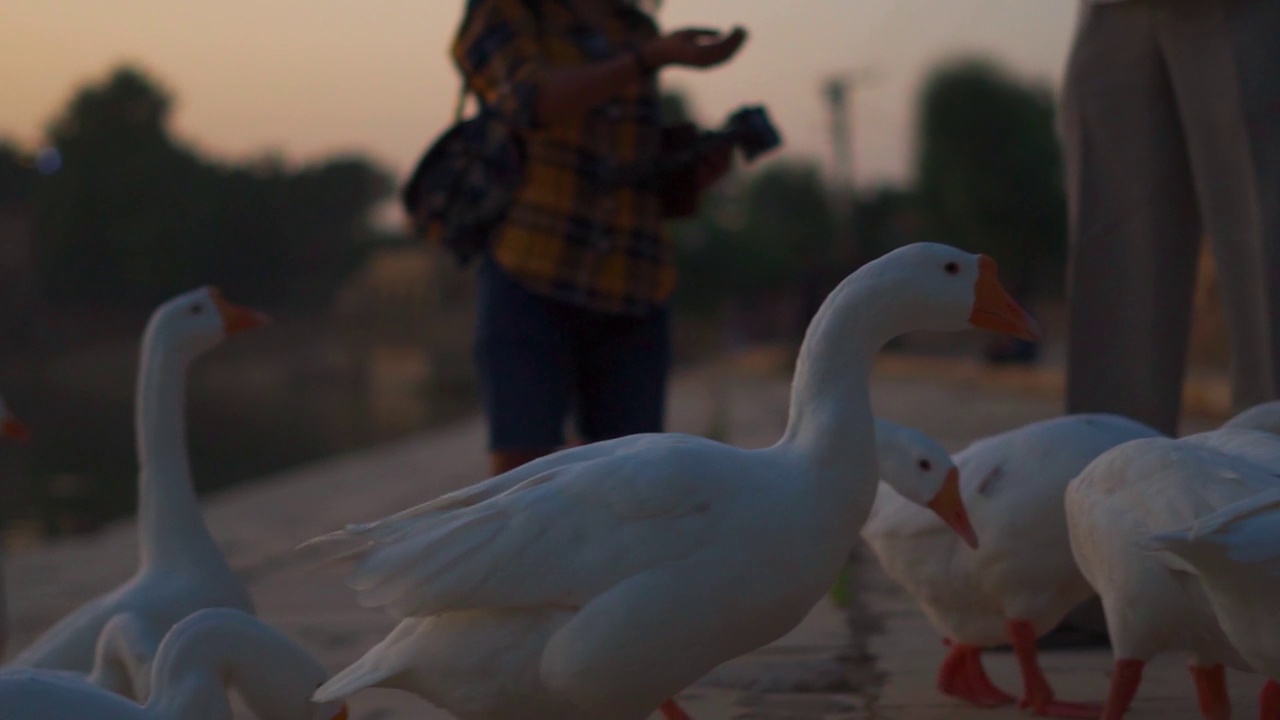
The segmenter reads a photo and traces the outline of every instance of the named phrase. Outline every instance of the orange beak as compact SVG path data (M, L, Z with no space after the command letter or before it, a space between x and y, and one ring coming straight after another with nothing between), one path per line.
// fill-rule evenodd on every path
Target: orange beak
M349 714L348 706L344 703L336 715L332 716L331 720L348 720Z
M999 281L997 263L987 255L979 255L979 276L975 285L975 299L969 322L975 327L1005 333L1025 340L1034 341L1040 338L1038 326L1034 319L1010 297Z
M958 471L953 467L947 474L942 487L934 498L928 503L928 507L933 511L962 538L969 547L976 549L978 545L978 539L971 525L961 498Z
M267 316L254 310L231 303L225 299L218 289L213 289L211 293L223 322L225 336L229 336L265 325L269 322Z
M29 439L29 432L26 426L15 418L10 417L0 423L0 437L3 437L19 441L25 441Z

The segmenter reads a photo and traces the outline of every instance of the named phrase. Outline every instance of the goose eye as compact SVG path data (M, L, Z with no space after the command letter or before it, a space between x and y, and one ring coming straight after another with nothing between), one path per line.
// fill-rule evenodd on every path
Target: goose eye
M203 312L204 308L203 304L197 304L190 307L189 312L192 316L199 315Z
M917 462L920 469L927 472L927 471L931 470L932 466L931 462L927 459L921 459Z
M945 271L950 275L954 275L958 274L959 270L959 266L956 262L952 261L947 263L944 267Z

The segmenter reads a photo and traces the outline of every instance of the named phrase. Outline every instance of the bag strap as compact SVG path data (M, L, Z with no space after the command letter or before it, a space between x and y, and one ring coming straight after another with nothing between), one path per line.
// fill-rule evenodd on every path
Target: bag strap
M468 82L464 73L456 102L453 117L453 124L455 125L461 122L465 106L466 99L468 94Z
M464 72L462 74L461 85L455 105L453 124L458 124L462 119L468 94L468 80ZM522 2L533 16L536 24L541 26L541 14L538 0L522 0ZM464 13L462 23L464 27L469 20L472 12L481 0L468 0Z
M461 82L457 98L453 115L453 124L456 125L461 122L465 106L466 98L468 94L468 80L465 73L460 73L461 77ZM479 5L479 0L467 0L463 10L463 14L458 32L463 32L473 13L477 5Z

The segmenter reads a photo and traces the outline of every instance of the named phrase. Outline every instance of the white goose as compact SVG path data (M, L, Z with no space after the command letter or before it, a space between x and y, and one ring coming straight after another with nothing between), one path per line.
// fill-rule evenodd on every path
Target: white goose
M1180 559L1173 564L1180 569L1183 562L1191 565L1198 573L1224 633L1251 665L1269 678L1260 695L1260 717L1264 720L1280 719L1280 625L1280 512L1280 487L1252 496L1198 519L1190 527L1151 536L1146 543L1149 548L1167 552Z
M1280 400L1258 404L1243 411L1227 421L1222 427L1226 428L1251 429L1260 430L1280 435Z
M1082 469L1106 450L1133 439L1160 435L1155 429L1116 415L1074 415L1037 422L977 441L955 455L963 500L982 545L975 550L964 549L937 519L884 488L862 533L888 575L912 594L951 649L937 676L938 690L980 706L999 706L1015 700L992 683L982 666L981 650L1008 642L1014 647L1025 686L1020 706L1042 715L1097 718L1099 707L1057 701L1037 658L1036 639L1056 626L1071 609L1094 593L1072 558L1063 507L1064 490ZM913 442L937 448L935 442L917 433Z
M1135 440L1099 456L1069 485L1065 500L1071 546L1081 571L1100 595L1116 662L1103 717L1114 720L1124 716L1138 688L1145 663L1162 653L1183 652L1192 656L1191 671L1204 717L1217 720L1231 716L1223 665L1242 670L1251 669L1223 632L1192 566L1148 553L1143 544L1149 535L1183 528L1203 516L1278 485L1280 481L1269 468L1203 444L1163 438Z
M1280 435L1263 430L1224 426L1218 429L1179 438L1181 442L1191 443L1215 449L1225 453L1246 459L1265 467L1280 471Z
M403 619L387 638L320 688L314 699L331 700L374 685L411 691L465 719L639 720L661 706L671 718L683 715L668 699L726 660L764 645L792 629L829 589L874 501L878 471L867 383L874 354L890 339L910 330L956 330L976 326L1034 337L1034 324L999 285L994 261L934 243L903 247L861 268L832 291L813 319L798 355L788 428L776 446L750 451L685 434L634 436L565 450L484 483L376 522L348 527L331 538L357 542L358 564L348 580L365 606L381 606ZM932 506L962 532L968 523L953 485L944 485Z
M932 526L942 529L957 545L963 542L973 547L978 546L978 537L971 527L966 530L950 526L935 512L930 512L929 504L932 493L939 487L954 487L963 496L959 473L949 453L933 439L918 430L877 417L875 421L876 452L880 471L880 482L867 524L873 523L883 502L899 503L918 511L915 516L928 518Z
M28 437L28 430L9 410L2 397L0 397L0 437L14 440L25 441ZM0 659L4 658L8 632L8 620L3 567L3 547L0 543Z
M227 691L234 688L259 720L346 720L349 714L344 703L315 704L309 698L327 674L309 653L283 634L244 612L227 608L200 610L175 625L161 642L152 667L151 696L144 706L103 689L77 673L23 668L0 670L0 706L4 720L232 720L233 714ZM128 616L116 616L103 628L103 645L113 643L117 635L130 632Z
M186 373L191 362L228 336L263 324L264 316L227 302L215 288L201 288L171 299L153 312L143 339L137 391L136 426L140 461L138 513L139 567L134 577L113 591L100 596L63 619L15 657L9 666L91 672L98 634L112 616L128 615L130 667L140 669L132 685L110 688L140 701L147 699L148 666L162 637L175 623L203 607L231 607L252 612L252 603L246 588L229 566L203 521L190 473L185 434Z

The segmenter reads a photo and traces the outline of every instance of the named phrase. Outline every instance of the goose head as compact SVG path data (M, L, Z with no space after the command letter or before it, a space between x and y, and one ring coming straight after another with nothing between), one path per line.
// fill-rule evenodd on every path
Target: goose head
M190 360L211 349L227 337L261 326L268 321L266 316L253 310L229 302L216 287L206 286L179 295L162 304L152 314L145 333L145 345L174 353Z
M931 510L959 535L970 548L978 548L978 538L972 527L960 495L959 473L949 453L930 437L919 431L876 418L877 456L883 481L908 500Z
M1026 340L1036 340L1040 336L1037 324L1006 291L999 280L997 263L990 256L969 253L950 246L934 243L915 243L895 250L863 268L872 271L869 281L875 291L861 300L871 305L866 311L885 315L893 332L906 328L915 330L952 331L975 328L1005 333Z

